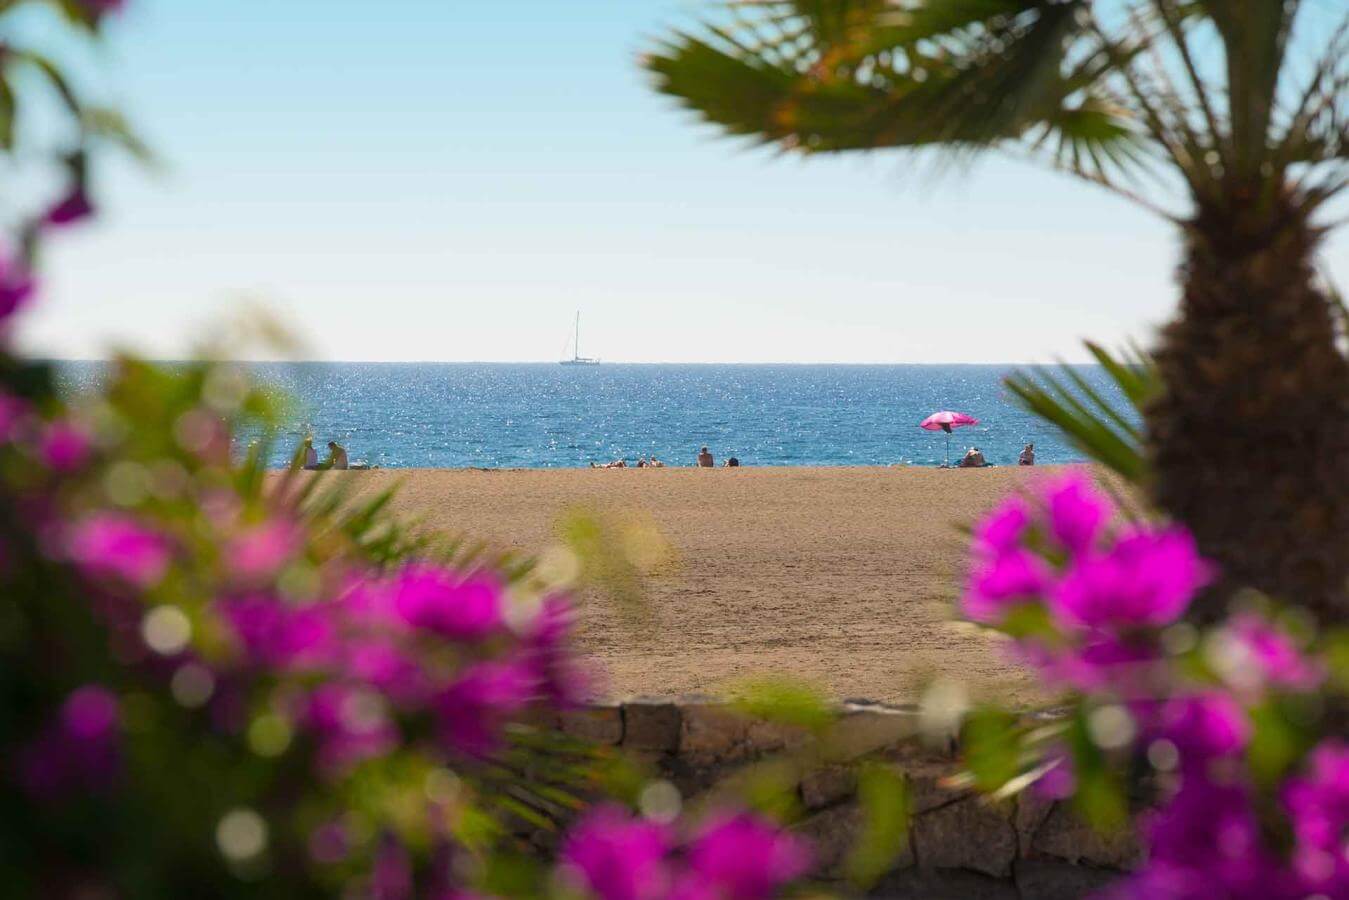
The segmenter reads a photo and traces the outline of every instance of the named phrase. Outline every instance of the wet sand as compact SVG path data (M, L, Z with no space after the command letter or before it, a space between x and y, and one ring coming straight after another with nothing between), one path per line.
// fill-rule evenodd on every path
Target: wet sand
M393 470L331 474L365 493L404 482L394 508L433 526L535 554L558 542L558 524L569 511L583 506L613 517L654 523L673 550L672 558L651 568L643 583L644 609L636 618L620 616L598 590L580 590L580 651L607 670L607 695L713 693L748 675L785 674L813 682L836 697L902 702L915 700L923 685L939 674L961 679L977 694L1021 702L1035 698L1028 673L1006 662L995 640L953 619L964 564L965 540L958 527L970 523L1018 485L1047 471L1012 468L969 470L914 468L798 468L567 470Z

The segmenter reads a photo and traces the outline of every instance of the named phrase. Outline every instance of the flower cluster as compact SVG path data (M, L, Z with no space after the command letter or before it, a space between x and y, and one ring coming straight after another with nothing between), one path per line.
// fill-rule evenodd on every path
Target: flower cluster
M1125 522L1108 498L1082 476L1043 481L1031 495L1010 498L976 528L964 610L971 619L1009 634L1017 655L1038 668L1049 687L1070 692L1089 744L1067 749L1058 737L1040 751L1062 757L1043 784L1054 795L1072 794L1078 754L1115 754L1115 768L1126 771L1130 755L1149 764L1158 788L1155 802L1138 816L1149 862L1114 891L1120 897L1156 898L1349 896L1349 750L1333 739L1313 747L1320 726L1293 701L1325 687L1327 666L1270 617L1245 609L1203 635L1182 620L1191 602L1214 574L1187 532L1177 527Z
M588 895L605 900L765 900L810 869L811 854L806 844L759 817L744 813L725 815L709 820L681 845L669 825L633 818L619 807L601 806L590 811L571 833L562 850L562 877Z
M156 692L189 718L181 723L225 742L240 768L262 759L304 777L311 813L295 838L318 868L389 870L390 845L412 860L412 846L454 840L465 814L448 815L443 797L424 796L416 807L403 798L397 817L353 808L345 798L353 785L412 771L432 785L452 778L462 807L480 773L486 773L477 804L487 809L497 798L491 778L514 733L539 704L558 709L584 698L588 680L570 652L573 612L567 598L536 583L517 583L489 564L455 566L403 554L376 562L342 535L341 513L316 521L279 477L247 481L229 453L231 411L214 409L184 388L183 379L203 393L211 376L164 376L175 398L153 401L163 419L119 429L117 396L145 403L138 378L161 378L138 363L115 375L102 404L81 412L0 390L0 551L0 577L29 579L48 569L70 583L69 594L14 591L15 611L31 640L58 659L82 664L42 712L8 724L0 748L16 764L0 769L0 795L9 781L38 810L143 792L158 773L143 768L156 730L146 726L146 692ZM261 822L270 841L222 842L223 863L244 865L286 838L280 822L252 810L267 803L267 793L252 793L232 825ZM28 688L0 682L11 698L48 690L54 674L35 667ZM157 713L153 721L167 728L177 714Z

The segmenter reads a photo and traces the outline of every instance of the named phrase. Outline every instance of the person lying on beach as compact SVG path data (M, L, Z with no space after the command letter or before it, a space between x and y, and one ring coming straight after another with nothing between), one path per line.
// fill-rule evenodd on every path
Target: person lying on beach
M740 463L737 457L730 457L724 462L724 467L739 467Z
M987 466L986 459L978 447L972 447L958 463L958 467L982 467Z
M1033 443L1027 443L1020 454L1018 462L1020 466L1035 466L1035 452Z
M349 468L349 463L347 451L335 442L331 440L328 444L330 456L327 467L333 469L345 470Z
M713 457L706 446L703 446L697 456L697 463L699 467L714 467L715 465Z
M590 464L591 468L607 469L618 468L626 468L627 466L625 459L620 459L604 464L596 464L593 460Z

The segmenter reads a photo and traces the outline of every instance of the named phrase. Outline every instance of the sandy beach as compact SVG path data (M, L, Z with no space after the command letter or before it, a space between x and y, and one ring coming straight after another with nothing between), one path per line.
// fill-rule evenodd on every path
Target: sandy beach
M778 673L810 680L837 697L910 702L936 674L960 678L976 693L1022 702L1035 696L1029 675L1005 661L995 641L954 619L966 543L959 530L1020 484L1047 471L1011 468L969 470L917 468L799 468L568 470L391 470L334 474L364 494L403 481L395 509L434 526L536 554L557 542L558 523L577 506L655 524L674 552L671 561L655 567L644 580L645 610L634 620L623 618L595 591L580 591L580 651L604 666L609 696L714 692L745 676Z

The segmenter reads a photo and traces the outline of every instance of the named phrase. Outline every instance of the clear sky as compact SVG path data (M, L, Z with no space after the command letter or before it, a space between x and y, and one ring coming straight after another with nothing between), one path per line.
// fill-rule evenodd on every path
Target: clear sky
M1167 223L1067 177L991 157L970 171L939 173L898 154L800 160L721 139L648 88L635 58L670 24L687 23L699 4L674 0L365 0L131 0L106 64L123 107L168 164L165 173L147 174L120 163L105 167L101 219L51 247L49 289L20 334L27 348L59 357L96 357L119 345L176 357L246 299L271 309L305 341L304 357L339 360L552 360L562 354L576 309L582 310L582 352L618 362L1004 362L1076 357L1079 339L1146 338L1174 309L1175 237ZM1349 273L1349 246L1340 238L1328 250L1333 269Z

